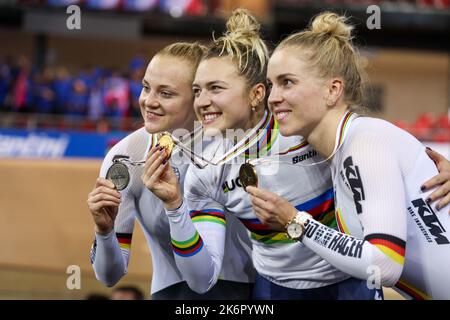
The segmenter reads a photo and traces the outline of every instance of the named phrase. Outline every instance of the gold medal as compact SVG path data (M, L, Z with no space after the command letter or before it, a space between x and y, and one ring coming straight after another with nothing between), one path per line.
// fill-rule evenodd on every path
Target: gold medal
M245 191L247 186L252 186L257 187L258 185L258 177L255 169L254 166L249 163L245 163L241 165L239 172L239 177L241 181L241 183Z
M174 149L175 144L171 136L167 134L164 135L163 134L159 140L158 139L158 144L166 149L167 159L170 159L172 153L173 147Z

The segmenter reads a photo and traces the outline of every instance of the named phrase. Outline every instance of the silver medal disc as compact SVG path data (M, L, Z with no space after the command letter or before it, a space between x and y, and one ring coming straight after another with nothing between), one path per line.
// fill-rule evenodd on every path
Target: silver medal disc
M109 168L106 175L106 179L111 180L114 184L116 187L118 191L122 190L126 188L130 180L130 176L128 170L128 168L124 164L116 162Z

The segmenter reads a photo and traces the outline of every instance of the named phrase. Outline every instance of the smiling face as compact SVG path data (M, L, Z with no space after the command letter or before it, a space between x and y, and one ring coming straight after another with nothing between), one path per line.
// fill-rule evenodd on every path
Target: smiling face
M268 69L268 80L271 91L269 98L269 107L275 116L279 124L280 133L285 136L297 135L301 135L307 138L312 131L320 121L327 111L326 102L326 98L327 88L324 80L320 79L308 65L308 61L301 58L301 54L298 48L287 47L276 51L269 60Z
M192 130L194 118L193 105L192 80L194 69L190 66L188 61L178 58L165 55L157 55L152 59L147 68L142 82L143 86L139 99L139 103L146 130L150 133L157 133L163 131L172 131L178 128L184 128Z
M248 86L244 77L239 75L235 63L229 58L224 57L220 58L212 58L202 61L199 66L196 73L193 88L195 97L194 102L194 109L198 120L201 121L206 133L210 129L220 130L222 133L227 129L247 129L251 127L252 115Z

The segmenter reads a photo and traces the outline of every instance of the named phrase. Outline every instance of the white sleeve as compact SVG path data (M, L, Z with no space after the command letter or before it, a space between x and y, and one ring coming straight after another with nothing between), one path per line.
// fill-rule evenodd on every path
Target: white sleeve
M380 285L387 286L393 286L399 279L403 270L407 231L406 224L405 192L399 162L390 146L389 141L377 134L368 132L355 136L343 155L343 160L339 168L346 178L347 186L342 192L346 192L348 197L353 200L359 220L363 228L364 238L358 239L327 227L315 221L310 221L307 226L303 244L309 248L339 269L355 277L363 279L372 279L378 272ZM341 231L345 222L337 212L337 218Z
M125 189L120 191L122 201L119 207L113 229L110 234L103 236L96 234L91 250L91 262L97 279L107 286L113 286L126 274L129 260L132 236L135 220L135 205L134 196L132 191L133 177L131 170L130 174L131 178L130 185ZM112 160L115 149L113 148L104 159L99 176L105 177L108 169L112 164Z
M184 201L179 209L171 211L166 211L169 220L172 246L176 263L178 268L191 289L199 293L205 293L215 285L218 279L222 266L225 243L226 222L223 207L209 197L208 185L197 176L193 171L189 169L186 174L184 190Z

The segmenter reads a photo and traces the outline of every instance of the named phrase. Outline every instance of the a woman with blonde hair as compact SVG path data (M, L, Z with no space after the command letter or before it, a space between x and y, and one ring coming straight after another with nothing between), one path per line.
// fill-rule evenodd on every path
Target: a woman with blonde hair
M117 144L109 151L103 162L99 177L93 190L88 197L88 203L95 225L95 238L91 253L91 260L96 277L107 286L113 286L126 274L129 261L132 235L136 218L144 231L152 257L152 274L151 291L152 299L249 299L254 272L251 267L250 244L243 227L237 226L229 232L230 237L226 239L227 247L225 251L226 261L219 272L221 278L210 292L201 295L189 289L183 275L177 268L170 245L169 223L164 210L163 203L146 188L142 181L143 167L139 165L145 160L150 150L158 150L158 133L180 129L190 133L194 127L194 121L192 83L196 68L206 48L197 43L174 43L159 51L151 60L142 81L142 90L139 101L141 113L145 123L144 127L132 133ZM180 162L172 166L177 173L176 179L183 183L188 165ZM190 139L191 135L186 133L186 138ZM110 180L116 181L116 185Z
M240 164L247 160L256 160L265 155L283 154L284 159L291 160L295 157L303 157L302 163L309 163L319 158L308 144L300 137L284 137L279 134L276 121L266 107L266 89L265 82L268 51L259 34L259 23L246 10L235 10L227 22L227 33L210 44L198 67L193 84L195 96L194 107L206 133L217 131L223 134L228 128L245 132L237 141L227 140L222 144L223 150L216 152L217 146L214 141L204 152L205 158L215 153L214 164L200 170L191 165L186 175L184 194L174 178L169 163L164 163L166 154L150 153L144 180L148 188L163 200L169 220L175 260L191 288L198 292L207 292L217 282L222 264L229 262L223 253L226 248L225 239L236 223L236 218L246 226L250 233L253 245L253 262L257 272L253 297L257 299L373 299L382 295L379 291L367 288L365 281L353 278L335 268L308 249L288 238L285 233L269 228L257 219L239 177ZM329 166L324 164L309 169L299 166L279 166L277 174L260 176L264 183L277 187L280 194L287 197L301 210L309 210L319 220L332 226L334 222L333 196ZM301 188L292 188L299 179L304 181ZM230 159L239 159L231 164Z
M333 13L322 13L314 19L309 29L292 35L280 43L273 53L268 66L268 79L272 88L269 98L269 105L279 123L281 133L286 136L301 135L323 156L330 159L335 196L336 214L339 232L313 219L303 210L299 210L274 193L254 187L248 188L255 211L260 218L274 227L287 229L288 234L341 270L357 278L370 280L374 285L396 286L405 296L420 299L450 299L450 279L447 274L450 267L450 219L448 212L449 205L434 210L426 199L432 191L421 192L422 182L437 174L437 169L426 153L425 147L411 135L383 120L358 116L362 94L362 83L358 53L350 40L352 27L346 22L346 18Z

